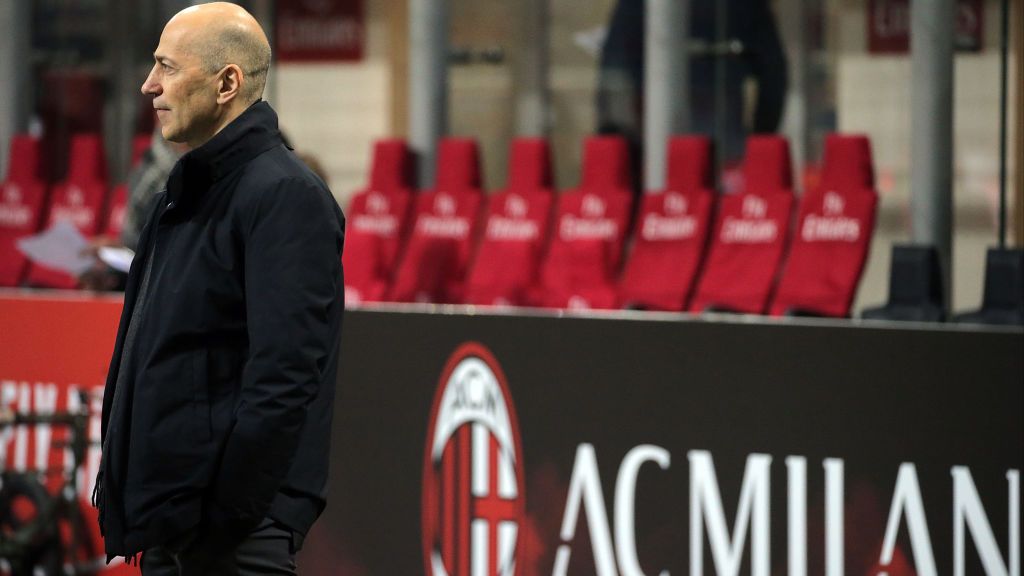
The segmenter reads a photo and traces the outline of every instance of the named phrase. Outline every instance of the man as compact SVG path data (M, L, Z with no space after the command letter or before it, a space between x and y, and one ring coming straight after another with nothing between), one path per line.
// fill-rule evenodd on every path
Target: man
M717 152L727 165L742 159L748 133L775 133L781 121L787 87L787 60L770 2L766 0L723 0L724 7L718 2L690 2L689 25L689 43L691 47L712 45L718 41L718 16L721 8L725 12L724 32L727 40L742 43L742 53L733 55L690 54L689 86L688 91L691 105L690 130L716 137L716 129L720 129L723 141L717 143ZM642 126L641 112L644 86L644 61L646 1L620 0L612 11L607 38L602 48L597 93L598 132L623 134L631 141L634 161L639 162ZM757 88L751 123L745 122L746 98L745 84L748 79L756 80ZM725 83L725 101L716 101L716 83ZM716 110L724 107L723 126L715 127ZM725 58L723 79L716 76L719 58Z
M191 149L175 165L142 233L126 288L125 303L104 395L101 466L95 497L108 556L141 557L144 575L257 574L294 574L294 553L324 506L330 429L343 305L340 261L344 219L328 188L282 143L273 109L260 100L270 62L270 47L257 22L239 6L215 2L183 10L168 21L154 55L155 63L141 90L153 98L164 138Z

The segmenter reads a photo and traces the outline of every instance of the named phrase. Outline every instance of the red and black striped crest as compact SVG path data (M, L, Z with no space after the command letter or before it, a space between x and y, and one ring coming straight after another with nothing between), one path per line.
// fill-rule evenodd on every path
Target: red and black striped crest
M504 374L491 353L478 343L468 343L459 347L447 363L434 399L425 451L422 502L423 546L426 574L433 576L511 576L517 573L517 560L520 556L525 510L522 451L517 418Z

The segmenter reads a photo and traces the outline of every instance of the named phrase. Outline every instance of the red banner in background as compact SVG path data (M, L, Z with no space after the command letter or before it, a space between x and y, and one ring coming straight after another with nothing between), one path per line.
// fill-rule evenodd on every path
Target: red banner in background
M102 567L105 560L101 538L98 533L95 510L88 503L100 459L100 416L102 393L122 305L121 299L68 295L26 295L0 292L0 411L46 415L82 409L81 391L86 392L89 411L88 433L90 445L74 479L87 538L74 546L75 562ZM72 452L67 444L69 432L66 426L39 424L0 428L0 463L5 474L29 473L20 479L28 481L39 476L32 471L48 471L42 477L53 496L72 467ZM103 575L136 573L138 569L130 569L119 563L112 563ZM64 520L61 531L66 548L70 533ZM0 575L11 568L0 559Z
M363 57L365 38L365 24L363 0L278 0L275 24L275 44L277 59L282 62L333 62L360 61Z
M911 9L910 0L869 0L867 17L868 47L870 53L879 54L891 53L896 54L905 54L909 52L909 43L911 23ZM955 49L959 51L976 52L981 50L983 39L984 7L982 0L957 0L955 22Z

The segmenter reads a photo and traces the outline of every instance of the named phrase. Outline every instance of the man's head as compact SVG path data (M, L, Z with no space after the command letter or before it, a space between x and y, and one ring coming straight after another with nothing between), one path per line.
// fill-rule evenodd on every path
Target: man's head
M186 143L191 149L202 145L262 96L270 63L271 49L265 34L255 19L241 7L224 1L189 7L175 15L165 27L154 55L155 64L141 89L144 94L152 95L164 138L172 142Z

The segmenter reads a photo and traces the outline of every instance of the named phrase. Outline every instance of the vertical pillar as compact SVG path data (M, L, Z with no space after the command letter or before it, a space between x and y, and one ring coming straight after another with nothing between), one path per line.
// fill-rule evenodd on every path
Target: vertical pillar
M912 236L914 243L934 245L939 255L946 311L952 299L951 267L952 235L952 184L953 144L952 140L953 96L954 0L911 0L911 163L910 168L911 186Z
M689 0L646 0L645 16L644 133L644 191L664 190L665 186L667 159L667 143L670 136L687 130L689 122L688 44L689 24Z
M0 180L6 177L8 168L10 139L14 134L26 131L31 107L30 51L31 5L30 0L6 0L0 3Z
M1024 5L1020 2L1013 2L1011 6L1011 18L1013 23L1011 28L1013 39L1013 60L1016 64L1015 79L1015 101L1014 110L1011 115L1011 121L1015 135L1012 150L1014 178L1012 205L1015 223L1015 245L1019 248L1024 247L1024 160L1024 126L1024 91L1020 87L1024 74L1024 40L1022 36L1024 32Z
M416 160L417 174L417 186L421 189L433 187L435 179L436 151L437 141L447 130L447 66L448 44L448 10L446 0L410 0L409 29L410 112L409 117L409 142Z
M792 146L793 162L796 167L806 167L809 156L813 158L813 154L809 154L810 141L808 119L809 114L808 107L808 45L807 28L810 24L805 0L780 0L776 5L779 27L789 66L789 88L786 99L782 130Z
M728 66L728 52L725 48L729 40L728 31L729 5L727 1L717 1L715 5L715 34L711 53L715 59L714 70L714 96L715 100L713 108L713 133L716 152L715 157L715 173L719 179L723 175L724 159L728 152L727 116L728 112L727 98L728 94L727 78Z
M124 182L130 169L131 143L138 120L140 97L139 89L144 78L140 77L139 55L136 49L137 41L138 3L134 0L108 0L108 24L110 31L107 47L107 59L110 64L109 85L113 87L112 98L107 102L104 126L109 173L112 182Z
M549 50L548 25L549 19L548 0L520 0L517 4L520 10L519 15L520 31L516 47L514 76L515 80L516 134L520 136L546 136L549 128L549 96L548 73Z

